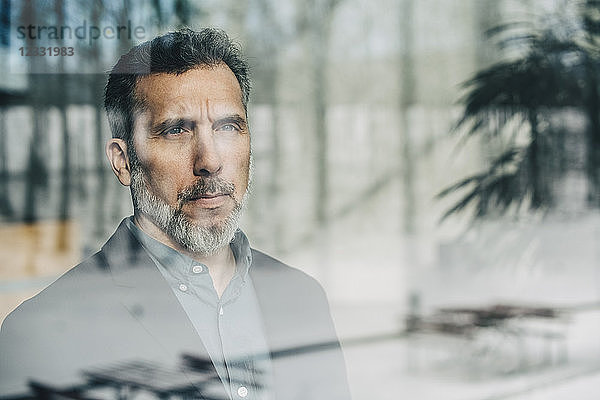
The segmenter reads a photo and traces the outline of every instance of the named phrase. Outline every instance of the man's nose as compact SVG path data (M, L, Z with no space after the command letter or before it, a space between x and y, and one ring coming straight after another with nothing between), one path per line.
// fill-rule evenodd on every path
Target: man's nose
M218 175L222 169L222 159L211 128L209 127L199 129L195 136L194 147L194 175L199 176L209 176Z

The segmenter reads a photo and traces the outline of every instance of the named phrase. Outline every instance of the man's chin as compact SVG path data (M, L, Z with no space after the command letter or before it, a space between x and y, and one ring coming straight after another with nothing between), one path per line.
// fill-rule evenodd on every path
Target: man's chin
M194 229L199 230L203 230L207 231L212 232L218 231L224 229L228 219L232 213L226 214L220 212L214 211L216 212L203 212L198 215L198 213L190 214L186 213L182 213L182 217L186 222L188 226Z
M195 232L202 232L214 234L221 232L225 229L224 223L196 223L188 220L188 227Z
M200 223L188 220L184 217L179 219L178 223L173 224L168 230L169 234L173 240L186 250L196 253L208 255L214 254L220 249L228 245L232 239L237 229L237 225L231 224L226 221L219 223L212 222L207 224L206 221Z

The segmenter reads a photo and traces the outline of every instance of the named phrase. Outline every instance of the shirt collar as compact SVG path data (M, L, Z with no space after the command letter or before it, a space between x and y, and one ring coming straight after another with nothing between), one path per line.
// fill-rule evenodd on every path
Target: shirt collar
M172 274L183 276L191 273L194 267L201 265L205 268L203 272L207 272L207 267L197 261L158 241L146 233L133 222L133 216L126 219L126 226L141 243L144 248L164 267L169 269ZM236 262L236 273L245 281L248 275L250 267L252 263L252 255L251 250L247 236L239 228L235 233L230 245L232 251Z

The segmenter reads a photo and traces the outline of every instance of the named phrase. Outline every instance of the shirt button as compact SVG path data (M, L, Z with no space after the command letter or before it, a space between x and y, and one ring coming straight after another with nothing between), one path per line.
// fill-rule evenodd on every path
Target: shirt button
M219 311L219 315L221 315L221 317L224 313L223 307L220 307Z
M197 265L192 268L192 272L195 274L198 274L203 272L203 267L201 265Z
M240 386L237 391L237 393L240 397L245 398L248 394L248 389L244 386Z
M179 283L179 288L181 291L186 292L188 289L187 285L186 285L182 283L180 285Z

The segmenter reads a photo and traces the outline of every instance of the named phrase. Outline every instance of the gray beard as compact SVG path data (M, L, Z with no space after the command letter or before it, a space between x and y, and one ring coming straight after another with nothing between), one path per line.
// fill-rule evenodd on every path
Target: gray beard
M247 202L250 187L249 183L241 202L236 201L233 197L235 204L233 210L222 223L203 226L197 224L187 218L180 208L176 208L168 204L151 192L147 183L141 166L134 162L131 166L131 190L134 209L144 213L164 232L183 248L191 252L206 255L212 255L229 244L233 239L239 225L239 221ZM250 163L250 181L252 174L252 157Z

